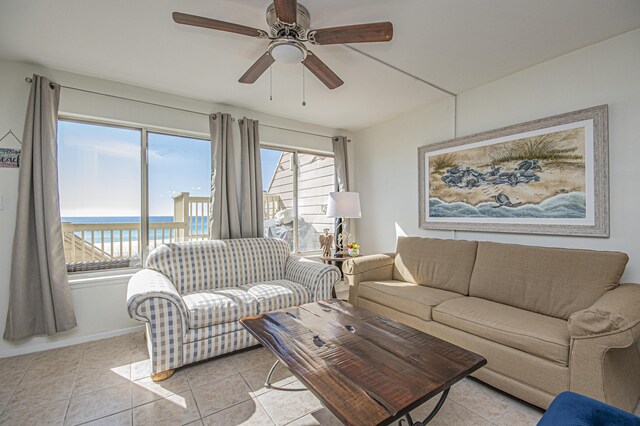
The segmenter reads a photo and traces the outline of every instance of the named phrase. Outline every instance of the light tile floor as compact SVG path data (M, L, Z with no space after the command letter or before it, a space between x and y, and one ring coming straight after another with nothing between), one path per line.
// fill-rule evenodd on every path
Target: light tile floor
M229 425L340 425L337 419L309 392L290 393L265 389L262 384L275 358L265 349L258 348L233 354L179 369L170 379L156 384L149 379L149 361L142 332L39 353L0 359L0 424L5 425ZM431 424L437 425L535 425L543 412L475 381L467 378L454 386L445 405ZM283 368L278 366L274 378L280 386L302 386ZM436 402L431 401L414 411L414 419L423 419Z

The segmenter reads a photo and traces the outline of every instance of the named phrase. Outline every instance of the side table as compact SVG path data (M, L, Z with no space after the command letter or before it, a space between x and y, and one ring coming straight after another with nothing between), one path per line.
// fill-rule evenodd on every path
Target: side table
M321 255L320 259L323 263L328 264L333 264L340 269L341 277L343 278L342 266L345 261L349 259L362 256L361 255L355 256L351 256L345 253L346 255L338 257L334 255L326 257ZM335 291L335 285L332 289L332 298L337 298L336 289Z

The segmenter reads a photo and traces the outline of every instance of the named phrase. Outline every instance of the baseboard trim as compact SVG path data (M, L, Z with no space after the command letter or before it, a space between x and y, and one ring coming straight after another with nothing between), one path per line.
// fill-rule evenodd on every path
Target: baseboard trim
M27 354L79 344L103 339L143 331L145 326L141 325L142 326L136 326L89 335L75 337L58 341L32 345L8 350L0 351L0 358L4 358L14 356Z

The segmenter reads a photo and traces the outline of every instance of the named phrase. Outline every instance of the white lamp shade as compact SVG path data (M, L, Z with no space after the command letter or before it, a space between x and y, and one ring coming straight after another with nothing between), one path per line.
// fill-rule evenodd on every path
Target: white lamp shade
M326 216L332 218L361 218L361 211L359 193L355 192L331 192L328 196L327 209Z

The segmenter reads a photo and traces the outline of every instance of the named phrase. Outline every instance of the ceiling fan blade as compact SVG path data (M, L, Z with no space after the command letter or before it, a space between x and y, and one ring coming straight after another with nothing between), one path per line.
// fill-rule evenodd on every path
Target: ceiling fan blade
M276 15L281 22L291 24L295 24L297 19L297 0L274 0Z
M344 83L335 73L314 54L310 50L307 56L303 62L304 66L308 69L321 81L330 89L334 89L340 86Z
M238 81L241 83L250 84L254 83L270 66L275 61L271 55L267 52L261 56L245 73Z
M320 29L311 31L309 36L314 44L323 45L353 43L382 42L389 42L393 37L393 26L391 22L379 22L375 23L353 25Z
M264 31L257 29L237 24L227 22L204 17L177 12L173 12L172 17L175 22L181 24L206 28L245 35L249 36L258 37L266 35Z

